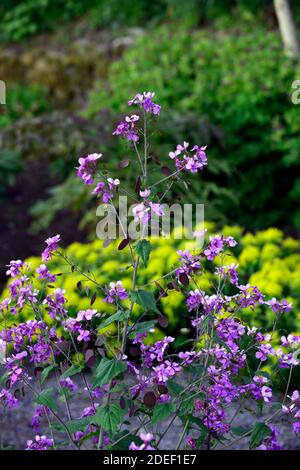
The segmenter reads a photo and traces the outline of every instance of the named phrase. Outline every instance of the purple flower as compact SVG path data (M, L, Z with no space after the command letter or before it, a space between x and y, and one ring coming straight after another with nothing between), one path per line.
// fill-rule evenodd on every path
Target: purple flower
M144 93L139 93L135 95L135 96L132 100L128 101L128 105L130 106L134 104L142 108L148 113L152 113L153 115L157 115L160 113L161 107L160 105L156 103L152 100L155 94L154 92L142 92Z
M18 407L19 403L19 402L8 390L4 389L3 388L0 392L0 402L9 409Z
M149 205L151 209L156 215L161 216L165 215L164 209L163 208L161 204L157 203L150 202Z
M102 154L93 153L88 155L84 157L79 158L78 163L79 161L79 167L77 167L77 176L78 176L82 179L85 184L89 185L93 184L93 173L95 173L97 160L101 158Z
M136 445L133 441L129 446L129 450L155 450L155 448L150 445L150 443L154 438L154 436L150 433L144 434L146 433L141 433L140 436L140 438L143 442L140 446Z
M239 266L232 263L230 266L222 266L217 268L216 270L216 274L221 276L224 279L228 278L231 284L237 285L238 283L238 278L237 267Z
M255 353L256 358L263 362L267 360L268 355L273 355L274 353L274 351L271 345L269 344L263 344L259 346L259 350Z
M39 268L36 269L37 274L38 272L38 277L39 279L43 279L49 282L53 282L52 283L56 281L56 276L50 272L45 264L41 264Z
M271 434L263 440L263 441L259 447L257 447L257 450L278 450L282 449L277 439L280 434L280 433L276 426L275 426L271 424L269 426L271 430Z
M64 317L66 315L67 311L65 307L67 300L64 295L65 294L65 290L58 288L57 287L52 294L50 294L44 299L43 304L47 305L48 307L50 317L53 319L60 317Z
M117 188L120 183L119 179L117 179L107 178L107 183L101 182L99 182L92 192L92 194L97 194L95 195L101 196L103 204L104 203L111 201L109 200L113 198L115 191L116 193Z
M68 377L65 379L60 380L60 383L61 387L69 389L72 392L76 392L78 388L78 386L72 381L70 377Z
M40 426L40 419L46 414L48 409L42 405L38 405L34 412L31 422L31 424L35 432L38 433L41 431Z
M183 170L188 171L192 173L196 173L200 170L203 170L205 165L207 165L207 159L205 151L207 147L200 147L196 144L190 151L188 150L189 144L187 141L182 144L184 145L178 144L175 151L169 152L169 157L176 162L175 163L178 170Z
M197 447L195 440L194 441L193 437L189 436L187 438L187 446L191 449L195 450Z
M296 434L300 433L300 421L296 421L298 422L295 422L292 424L293 432Z
M82 341L84 342L88 342L90 339L90 332L87 330L79 329L79 336L78 334L77 339L80 343Z
M23 261L19 260L13 260L11 261L10 261L9 265L6 265L10 268L6 271L7 276L15 277L19 275L21 270L24 266L25 264Z
M25 450L35 450L40 451L47 450L53 446L53 440L46 437L47 436L42 436L36 435L34 439L35 440L28 440L27 442L27 446Z
M140 221L141 223L146 224L150 219L150 211L149 207L146 207L144 203L138 203L133 209L134 220L135 222L139 222Z
M135 127L135 123L139 120L139 116L135 115L130 116L126 116L125 121L121 121L118 125L116 129L113 133L113 135L119 135L129 141L135 142L139 142L139 137L137 133L134 129Z
M78 322L85 321L83 320L89 321L97 314L97 310L93 309L89 309L85 311L79 311L77 315L76 320Z
M265 302L265 304L271 307L274 313L288 313L292 308L292 303L290 303L286 300L285 299L281 302L280 302L274 297L270 300Z
M128 295L121 281L117 281L116 283L112 282L109 285L109 289L106 289L106 296L103 300L103 302L113 303L115 302L124 300L128 298Z
M48 261L52 259L52 254L56 251L58 250L58 244L60 241L60 236L59 234L55 236L47 239L46 238L45 242L47 246L44 251L43 250L42 257L43 261Z
M261 393L262 397L265 402L271 402L272 400L272 389L270 387L264 386L261 389Z
M182 265L176 270L176 274L179 279L179 283L180 281L180 274L185 274L189 277L196 273L201 269L201 265L200 261L201 257L200 255L194 255L187 250L183 251L180 250L176 252L180 256L179 260Z

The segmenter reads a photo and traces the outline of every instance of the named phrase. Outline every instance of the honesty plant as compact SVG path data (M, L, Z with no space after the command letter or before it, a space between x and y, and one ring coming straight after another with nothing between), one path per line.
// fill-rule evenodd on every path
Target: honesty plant
M117 277L113 283L102 286L89 270L85 272L71 261L60 247L60 235L47 239L40 266L34 273L28 264L19 260L10 262L8 269L10 297L1 302L1 360L3 372L0 402L4 413L22 405L22 395L30 393L35 407L32 418L32 433L24 447L29 450L72 448L152 450L162 448L165 436L176 426L177 441L173 449L227 448L243 438L251 448L280 449L276 420L283 413L291 419L291 432L300 432L300 400L298 391L289 391L293 367L299 365L296 352L300 345L300 336L282 336L280 345L274 342L278 317L288 314L292 306L286 301L266 300L256 286L240 285L236 265L227 263L228 250L237 244L231 236L216 235L207 240L203 249L178 251L178 265L168 274L143 286L137 285L137 275L150 261L151 241L144 238L135 242L126 236L126 229L118 248L129 250L131 260L132 286L128 292ZM91 192L115 210L114 197L119 192L131 194L136 204L133 214L136 221L147 227L153 215L163 216L162 203L172 184L184 182L185 175L203 170L207 164L205 148L195 145L190 149L186 141L168 154L174 167L164 179L155 182L148 167L152 161L149 156L148 127L160 112L160 106L153 101L154 93L143 93L135 96L127 105L136 107L136 113L124 118L113 133L127 140L136 157L130 162L137 167L137 182L133 191L123 186L120 180L107 175L102 165L101 154L96 153L80 158L77 173L85 185L93 186ZM153 328L167 329L167 321L161 310L160 299L169 295L173 289L182 291L186 297L186 313L189 318L191 332L187 342L177 348L173 337L161 335L157 341L151 341ZM54 285L60 275L72 276L74 272L82 278L77 289L84 291L86 282L94 286L85 291L90 300L90 309L77 311L76 315L70 315L67 292ZM242 321L240 311L253 308L264 303L274 312L274 329L269 333L249 326ZM214 294L208 294L199 288L198 282L207 262L218 261L215 271ZM272 378L280 368L289 370L282 402L273 405ZM236 420L245 407L257 418L252 428L236 427ZM61 258L65 273L51 273L47 265L54 255ZM110 315L102 313L99 298L115 307L115 312ZM18 320L24 308L30 309L33 318L25 323ZM263 406L273 407L266 420L261 413ZM141 315L135 320L134 310L138 305ZM105 332L105 328L113 325L115 334ZM84 403L82 410L71 403ZM92 308L98 298L99 308ZM196 238L205 235L196 231Z

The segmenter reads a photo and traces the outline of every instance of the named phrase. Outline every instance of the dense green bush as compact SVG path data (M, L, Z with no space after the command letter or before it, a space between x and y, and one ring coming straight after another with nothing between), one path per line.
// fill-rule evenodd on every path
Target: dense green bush
M167 161L168 152L187 135L192 143L209 144L210 176L205 175L205 185L199 189L200 180L196 179L190 194L193 200L201 198L209 211L209 218L234 214L235 221L244 225L259 228L275 224L286 227L300 227L300 213L296 203L299 198L300 179L296 170L300 160L300 117L299 108L291 103L291 83L299 74L299 70L283 54L279 34L258 26L250 22L230 30L192 31L162 27L151 31L126 52L122 58L110 67L106 88L102 81L91 94L86 115L90 116L110 102L116 111L123 111L127 96L134 95L136 89L160 90L158 98L164 108L176 108L179 113L162 111L164 138L157 132L155 152ZM171 135L177 135L176 142Z
M239 226L224 226L221 232L226 236L230 234L238 240L238 246L225 260L225 264L238 263L241 283L249 281L252 285L257 285L261 291L269 297L286 298L293 303L293 310L281 319L278 329L280 335L285 335L289 332L300 334L300 242L292 238L285 238L280 230L273 228L253 234L244 232ZM97 240L89 244L74 243L67 248L66 252L68 256L81 270L89 275L88 268L95 275L98 283L104 286L115 279L117 273L126 288L130 289L131 283L131 271L127 269L130 261L128 250L117 251L115 242L104 248L102 241ZM150 262L147 268L140 271L138 282L139 286L161 277L172 270L177 265L178 257L174 249L188 249L188 242L155 239L151 241L153 249L150 255ZM70 301L69 310L75 314L78 310L89 308L91 296L94 292L94 286L81 275L73 273L69 276L63 276L59 278L61 287L68 292ZM178 341L182 340L184 336L179 333L179 329L189 325L187 309L184 303L184 297L182 293L175 290L169 292L168 297L162 297L160 308L169 320L168 330L170 334L177 333ZM247 324L263 327L270 327L274 320L273 314L263 306L255 311L248 309L243 314ZM210 293L214 292L213 277L209 262L202 276L198 278L197 283L200 288ZM70 271L68 264L62 265L61 258L54 258L49 267L53 273L66 273ZM103 294L99 292L93 308L106 312L113 312L111 305L102 301ZM33 269L39 266L42 259L35 257L27 260L31 265ZM33 313L25 309L21 320L31 317ZM210 234L215 233L214 224L206 224ZM79 290L77 283L82 280L82 286ZM7 288L1 296L5 297L8 293ZM165 286L165 280L160 280L161 286ZM155 335L161 335L158 328ZM216 258L216 265L221 262ZM85 290L90 287L90 293Z
M187 0L183 2L176 0L126 0L1 0L0 13L2 18L0 29L0 40L14 40L18 41L25 37L33 35L37 33L55 29L58 21L61 23L86 14L88 21L95 27L109 27L116 28L132 26L146 26L163 21L179 21L190 26L195 26L221 17L224 22L232 21L232 16L234 12L238 20L243 16L251 15L272 17L272 0ZM298 0L294 0L295 6Z
M39 115L45 112L49 112L51 110L51 106L47 98L47 94L43 88L35 86L23 86L14 84L9 87L6 98L7 101L5 106L1 106L0 111L0 129L6 128L20 118L26 118Z

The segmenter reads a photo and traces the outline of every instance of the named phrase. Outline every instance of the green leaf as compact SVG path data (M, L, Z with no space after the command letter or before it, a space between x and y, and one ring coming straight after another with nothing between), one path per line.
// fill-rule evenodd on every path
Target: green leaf
M115 436L115 440L120 442L117 443L117 444L110 446L107 447L107 450L128 450L130 444L133 442L137 445L141 445L142 441L138 436L130 434L128 430L123 430Z
M61 379L65 379L74 375L81 372L82 368L82 367L75 365L73 365L65 371L61 376Z
M160 313L158 309L157 309L155 297L153 292L149 291L137 290L139 291L131 291L130 296L132 301L138 304L143 307L146 311L153 311L157 313Z
M119 311L112 315L107 318L104 322L100 324L99 329L102 329L106 327L112 323L116 321L123 321L129 318L130 314L130 311L128 310L124 311Z
M169 391L170 392L172 396L178 396L184 389L184 387L173 380L169 380L167 384Z
M96 369L95 374L95 378L93 382L93 389L97 386L102 386L108 383L118 375L126 370L127 366L125 362L119 360L103 358L100 362Z
M59 409L52 394L53 393L53 389L52 388L48 388L48 389L43 390L36 398L35 400L37 404L43 405L49 408L58 412L59 412Z
M93 423L103 427L105 431L107 431L110 436L113 436L117 432L118 428L122 421L124 414L124 412L116 402L111 404L106 404L98 408L95 415L92 420Z
M176 411L176 407L175 404L169 403L160 403L155 406L153 412L152 420L152 424L154 425L170 416L170 415Z
M152 250L150 242L148 240L142 239L144 240L140 240L135 244L134 248L136 252L140 257L144 266L145 266L146 268L149 257L151 250Z
M129 338L131 339L135 338L135 337L138 333L142 333L147 332L154 327L157 322L157 320L149 320L151 321L140 322L135 325L134 326L133 331L130 333Z
M84 431L85 429L90 423L92 419L92 417L90 416L88 416L84 418L74 419L67 422L66 425L70 433L75 433L79 431Z
M235 426L237 427L233 427L232 426L231 431L234 435L241 436L248 432L249 430L250 429L243 426Z
M261 422L257 422L259 423L256 423L252 431L250 439L250 449L254 449L258 447L265 438L269 436L272 432L272 430L265 424Z
M47 378L50 372L53 370L57 367L57 364L53 364L51 365L50 365L43 370L41 374L41 383L43 384Z

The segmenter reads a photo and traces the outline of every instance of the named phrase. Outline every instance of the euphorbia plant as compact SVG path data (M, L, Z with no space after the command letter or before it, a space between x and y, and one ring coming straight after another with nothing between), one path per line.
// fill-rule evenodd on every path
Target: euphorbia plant
M151 262L151 241L144 236L137 241L131 238L125 226L121 226L123 237L117 249L128 249L131 257L132 287L127 291L118 278L107 286L100 284L92 272L83 270L72 262L60 247L60 235L47 239L41 266L32 273L29 265L19 260L11 261L7 273L11 278L9 286L11 296L2 301L0 308L2 318L1 343L3 376L0 403L4 410L22 406L22 393L30 393L36 406L32 420L33 436L28 436L27 450L59 449L64 446L76 448L149 450L162 448L164 439L174 426L181 427L173 449L219 449L234 445L237 440L246 439L250 448L279 449L277 420L282 412L290 416L294 433L300 430L300 408L299 391L289 392L293 368L298 365L297 350L300 346L300 337L291 335L281 337L281 346L273 345L278 317L288 314L291 306L287 301L267 300L255 285L240 285L236 265L226 263L227 249L237 245L232 237L219 235L209 238L202 248L178 252L178 265L169 273L142 286L137 285L137 273ZM148 131L151 121L160 115L160 106L154 102L152 92L135 95L128 104L138 110L118 125L114 134L127 140L135 155L131 162L137 173L135 189L123 187L121 175L131 161L120 162L120 179L107 175L101 164L101 154L93 154L80 158L77 174L96 196L118 213L115 201L117 193L129 194L135 202L133 216L145 234L153 216L163 217L164 213L162 204L172 184L183 184L188 174L203 170L207 162L205 148L194 145L190 150L187 142L178 145L169 155L174 164L173 170L168 169L166 176L158 181L152 181L149 152ZM182 291L186 297L186 313L190 318L190 338L179 348L174 346L174 338L163 335L158 341L151 341L151 331L158 326L163 332L168 326L160 306L160 299L174 289ZM55 286L59 275L72 276L74 272L82 278L76 286L90 298L90 308L70 316L67 292ZM274 314L274 328L269 333L249 327L240 318L240 312L260 304L267 304ZM272 376L281 367L289 370L283 398L264 421L260 412L263 406L273 407ZM204 268L203 261L214 262L215 258L219 261L215 272L214 295L209 295L199 288L198 283ZM251 429L243 429L235 424L245 406L257 419ZM54 255L61 257L64 273L51 273L47 265ZM18 322L18 316L24 307L32 311L32 319L24 323ZM101 301L112 304L115 311L109 315L101 312ZM115 324L115 335L106 332L105 328ZM86 400L83 410L74 406L73 401L81 404ZM195 238L205 234L195 230ZM135 311L137 305L141 314L137 317ZM87 282L94 287L85 290Z

